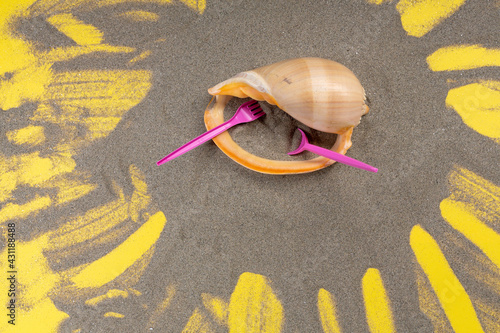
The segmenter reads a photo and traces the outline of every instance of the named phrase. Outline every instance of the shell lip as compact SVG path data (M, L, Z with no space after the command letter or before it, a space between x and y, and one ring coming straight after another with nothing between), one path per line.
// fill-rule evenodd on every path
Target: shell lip
M300 174L311 172L324 168L335 163L336 161L320 156L302 161L289 161L269 159L255 155L241 148L231 137L230 133L224 132L213 139L214 143L220 148L222 152L235 162L251 170L265 174L281 175ZM206 110L204 120L208 131L224 122L223 111L227 103L234 96L218 95L213 98ZM350 148L353 127L343 133L338 134L335 143L330 150L343 154Z

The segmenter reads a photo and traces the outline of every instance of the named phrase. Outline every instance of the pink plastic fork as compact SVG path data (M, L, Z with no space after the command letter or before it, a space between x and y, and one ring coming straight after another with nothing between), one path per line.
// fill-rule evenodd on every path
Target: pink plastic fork
M250 122L259 118L265 114L261 108L257 101L252 100L242 104L238 109L233 117L228 121L212 129L201 135L175 150L157 162L158 166L179 156L187 152L217 136L232 127L238 124Z
M378 169L374 167L352 158L336 152L317 146L313 145L309 143L305 134L301 129L297 129L302 133L302 139L300 144L298 148L294 151L287 153L290 155L294 155L306 150L310 151L314 153L341 163L361 169L377 173Z

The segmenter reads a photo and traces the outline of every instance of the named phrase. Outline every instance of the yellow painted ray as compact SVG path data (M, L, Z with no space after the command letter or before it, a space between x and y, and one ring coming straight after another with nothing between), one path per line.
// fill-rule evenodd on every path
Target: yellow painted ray
M324 333L340 333L341 329L339 323L337 319L337 313L335 300L332 294L325 289L321 288L318 293L318 300L317 305L321 323Z
M459 9L467 0L442 0L438 1L432 0L400 0L396 6L396 8L400 14L402 26L410 36L421 37L425 35L444 20L449 17Z
M266 277L260 275L246 272L240 275L238 282L231 296L229 307L228 324L230 333L237 332L274 333L281 332L284 315L283 308L280 302L273 292Z
M22 321L16 327L21 332L36 332L40 329L49 332L55 332L68 315L55 307L52 299L72 301L79 297L79 290L75 290L75 285L67 286L72 276L78 284L79 280L91 285L96 276L91 274L92 270L98 274L98 279L113 277L123 285L129 285L137 282L137 274L141 274L152 256L152 250L166 221L162 212L157 212L124 242L106 256L91 263L76 274L71 275L67 272L54 272L49 264L54 250L63 247L71 247L76 244L66 239L74 240L74 231L90 224L100 227L102 215L77 222L64 223L57 231L49 231L34 239L26 242L20 241L16 243L16 254L24 260L18 260L16 270L23 273L18 276L19 290L23 290L18 299L20 306L18 314ZM125 214L132 220L138 221L148 215L144 214L139 217L139 211L148 210L150 200L144 180L144 176L135 166L131 166L130 171L132 182L136 190L128 199L121 193L120 200L127 200L121 204L126 207ZM95 305L104 300L128 295L128 291L111 290L100 297L91 299L87 304ZM90 240L94 237L93 232L99 233L103 231L94 228L86 231L87 236L79 240ZM120 274L123 269L134 269L134 274ZM6 261L0 261L0 268L6 271ZM112 260L114 265L107 265L105 260ZM6 280L0 280L0 286L5 286ZM4 321L0 325L1 332L5 331L3 325ZM7 294L0 296L2 303ZM2 253L2 257L6 257L6 248ZM90 272L90 278L86 278L85 274ZM133 294L137 296L137 291L130 290Z
M500 269L477 247L473 245L469 240L458 233L448 232L445 236L446 241L449 242L449 246L454 246L456 250L454 251L461 251L461 256L454 256L449 258L450 264L460 268L460 271L476 281L477 285L481 285L482 289L487 290L487 293L500 295ZM470 295L477 297L478 293ZM475 306L475 300L471 298L474 304Z
M173 285L168 285L165 289L165 295L162 301L158 304L156 308L152 313L149 318L148 326L152 327L153 326L154 326L157 320L162 317L167 309L170 305L176 293L176 287Z
M93 117L111 116L118 117L123 115L126 111L139 103L145 96L151 87L151 72L144 70L84 70L86 71L63 72L57 74L44 97L44 101L48 103L55 103L63 107L70 107L83 108ZM63 115L65 120L76 120L72 114L73 109L63 110Z
M161 233L166 222L166 218L162 212L158 212L149 218L149 220L121 244L116 248L101 258L83 268L77 275L71 278L71 280L77 288L91 288L100 287L116 278L120 275L154 245Z
M454 228L460 232L483 251L490 260L500 269L500 235L479 220L464 203L448 199L444 199L440 205L441 213L444 219Z
M159 17L159 15L153 12L146 11L140 10L133 10L122 13L119 14L120 17L140 22L154 22L158 21Z
M228 326L228 314L229 312L228 307L228 303L220 298L211 295L206 293L205 292L202 296L203 303L206 309L210 312L217 322L221 325Z
M96 188L96 184L90 184L86 181L87 177L82 176L78 173L74 173L68 178L67 174L57 175L52 178L41 183L29 184L39 189L56 189L55 195L43 195L45 196L36 195L25 203L19 204L11 202L6 203L0 211L0 223L14 219L22 219L27 217L51 206L63 204L77 199L89 193ZM8 172L0 176L0 201L6 201L12 198L11 194L19 184L23 185L25 183L19 183L17 173L18 172Z
M129 62L131 64L138 62L145 59L151 55L151 50L148 50L143 52L137 56L131 59Z
M110 289L112 290L107 291L107 293L103 295L97 296L86 301L85 302L86 305L95 306L107 300L116 298L120 297L121 298L126 298L130 295L129 294L126 290Z
M0 202L12 199L12 194L15 189L20 186L25 186L36 187L37 189L50 188L56 188L60 191L55 195L36 195L27 202L21 203L7 202L0 211L0 223L17 218L25 218L31 214L35 213L52 205L68 202L68 199L76 199L95 189L95 185L89 184L80 180L76 180L63 177L74 171L76 164L70 153L60 152L53 153L45 157L40 157L40 151L28 154L15 156L8 158L0 156L0 169L2 173L0 176Z
M31 308L25 308L27 309L20 308L17 313L19 319L14 327L11 325L2 327L5 320L0 323L0 329L2 333L20 333L43 332L58 332L62 323L69 318L68 314L58 309L48 296Z
M483 82L474 83L452 89L448 93L446 100L446 105L456 111L461 117L464 123L479 133L492 139L496 142L500 144L500 81L481 81Z
M43 253L44 249L47 247L48 237L45 235L28 242L16 241L16 260L14 266L16 272L16 285L17 293L15 296L17 308L15 325L8 324L6 317L0 323L0 332L56 332L61 323L70 316L57 308L49 297L51 291L57 287L61 280L60 276L52 271L46 258ZM0 294L0 304L6 304L11 299L6 292ZM0 268L5 273L13 268L7 266L8 262L0 260ZM0 287L7 291L9 281L6 277L0 280ZM7 246L1 254L2 258L7 258Z
M89 71L60 73L55 76L53 83L44 88L44 100L54 105L59 105L58 111L41 103L31 120L56 123L69 133L77 132L71 128L82 124L88 130L80 140L71 137L66 141L71 142L69 148L60 143L55 149L59 153L52 153L46 157L40 157L40 152L36 152L25 155L17 156L0 161L0 168L3 172L0 176L0 202L11 198L11 194L18 186L27 185L40 188L55 187L59 190L56 200L50 198L44 199L43 206L39 198L27 203L9 203L0 212L0 221L4 221L14 218L25 218L30 214L49 207L53 203L65 203L76 199L88 193L94 189L96 185L77 183L61 176L74 172L76 164L72 157L74 150L71 145L75 148L81 148L95 140L106 136L114 130L124 113L137 104L145 97L151 85L149 71ZM11 134L11 140L17 140L25 136L17 133L17 137Z
M114 312L108 312L103 315L104 317L119 318L123 318L126 317L122 314Z
M482 47L482 45L455 45L441 48L436 51L427 57L427 62L431 71L442 71L465 70L491 66L500 66L500 49Z
M446 333L454 333L454 332L440 304L438 299L421 267L416 262L415 266L416 280L418 292L419 306L420 310L430 321L433 326L433 332Z
M419 224L412 228L410 235L410 244L418 263L423 270L429 281L453 329L457 333L484 332L468 294L454 273L436 241Z
M29 9L28 14L34 16L42 14L58 14L76 10L83 11L95 10L99 8L118 5L124 3L130 3L132 0L102 0L98 1L90 0L74 0L70 1L60 0L39 0ZM206 7L206 0L179 0L191 9L195 11L199 14L203 14ZM172 0L133 0L132 3L136 3L166 5L172 3Z
M473 214L479 218L491 228L500 228L500 187L481 177L471 171L459 166L455 166L453 170L448 176L450 192L451 192L449 199L469 204L469 208L473 210Z
M12 143L16 145L23 145L34 146L38 145L42 143L46 140L45 134L45 130L43 126L38 126L30 125L20 129L8 131L6 134L8 140Z
M370 267L366 272L362 280L362 287L367 321L369 328L372 333L379 332L396 332L390 302L385 289L379 270Z
M48 22L58 30L65 35L80 45L87 45L100 44L103 40L103 33L93 25L87 24L76 18L73 14L69 13L62 14L53 15L47 18L47 22Z
M3 224L11 220L18 219L26 218L33 213L47 208L51 206L52 202L51 198L49 196L45 196L41 197L37 196L35 198L28 202L24 204L19 204L9 203L3 206L3 207L0 211L0 224Z
M39 188L51 189L55 189L57 193L53 196L54 204L57 205L65 204L85 196L97 188L99 185L91 183L88 175L77 172L73 172L70 174L56 176L40 185Z
M367 0L369 3L377 5L382 5L380 4L386 3L391 1L393 0Z
M50 64L41 64L30 48L27 43L14 40L0 40L0 75L11 74L11 78L2 82L0 86L0 107L5 111L19 107L27 102L42 100L45 91L53 77L53 72Z
M481 321L482 322L486 332L500 332L500 310L497 304L489 304L488 302L481 300L475 300L475 306L479 309L480 313Z
M215 332L209 319L202 311L196 308L181 333L211 333Z
M203 13L206 7L206 1L204 0L180 0L181 2L185 4L190 8L196 11L200 14L204 14Z

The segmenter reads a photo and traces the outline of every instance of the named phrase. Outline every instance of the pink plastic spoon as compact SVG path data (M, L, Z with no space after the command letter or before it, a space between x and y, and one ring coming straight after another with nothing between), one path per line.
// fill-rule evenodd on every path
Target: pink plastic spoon
M301 129L298 129L302 135L301 143L297 149L287 154L292 155L297 154L306 150L310 151L314 153L341 163L361 169L377 173L378 169L355 159L344 155L309 143L305 134Z

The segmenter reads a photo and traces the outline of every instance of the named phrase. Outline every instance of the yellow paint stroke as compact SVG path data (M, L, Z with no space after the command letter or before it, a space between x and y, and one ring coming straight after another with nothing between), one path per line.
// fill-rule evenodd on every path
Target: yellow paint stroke
M367 0L367 2L372 4L379 5L383 4L384 3L392 1L393 0Z
M210 322L206 315L197 308L194 311L182 332L183 333L210 333L214 332L214 331Z
M16 283L17 287L16 302L17 309L15 326L8 324L7 320L0 321L0 332L57 332L60 325L69 315L57 309L57 308L49 297L52 290L58 286L61 280L60 276L52 271L46 258L43 253L44 248L46 248L48 241L48 236L43 236L28 242L16 241L16 257L24 260L16 260L14 268L18 271ZM7 292L0 294L0 304L6 304L10 299ZM7 272L10 268L7 261L2 260L0 263L0 268L3 272ZM9 282L6 277L0 280L0 287L7 291ZM1 253L2 258L7 258L7 247Z
M10 197L12 191L19 185L39 185L43 182L58 174L72 171L72 167L65 163L59 165L53 160L49 158L41 158L38 151L27 155L16 156L9 159L1 155L0 156L0 199L3 201ZM44 175L43 172L49 173Z
M394 323L390 302L385 289L383 283L379 270L370 267L366 272L362 280L362 286L367 322L371 332L396 332Z
M7 167L7 163L0 158L0 202L4 202L11 197L12 191L16 188L17 184L17 178L14 172L9 172Z
M473 214L479 218L491 228L500 228L500 187L464 168L455 165L454 169L448 177L451 195L450 199L463 202L470 205L469 209L473 210Z
M143 60L150 56L152 52L150 51L152 50L148 50L143 52L129 61L130 64L135 63L139 61Z
M63 126L76 125L84 126L87 130L84 142L89 142L107 135L114 130L122 116L129 110L143 100L151 87L151 75L150 71L132 70L119 70L109 71L90 70L60 73L55 76L54 81L48 88L44 99L31 119L35 121L45 121ZM48 105L59 105L58 111Z
M8 159L0 155L0 200L4 201L11 198L12 192L19 186L27 185L33 187L40 187L57 176L67 174L73 171L76 166L76 162L72 159L71 154L64 152L53 153L46 157L40 157L40 152L36 152L24 155L14 156ZM0 222L7 219L24 218L49 206L54 200L47 196L43 196L45 197L32 199L30 202L21 204L15 203L7 203L0 211Z
M0 24L7 24L9 19L13 16L22 14L31 4L37 0L18 0L16 1L4 1L0 2Z
M110 289L106 294L94 297L94 298L85 301L85 305L95 306L105 301L110 299L121 298L127 298L129 295L128 291L116 289Z
M52 200L47 196L42 197L36 197L32 200L27 203L19 205L20 204L9 203L4 206L0 211L0 224L5 223L10 220L18 219L22 219L27 217L33 213L48 208L52 204Z
M78 242L76 238L74 243L71 242L71 238L67 235L69 237L61 237L66 246L62 247L54 241L51 241L50 255L51 259L59 261L72 256L81 256L86 253L91 252L96 248L102 246L103 247L118 243L124 240L125 238L136 230L137 226L131 223L126 219L116 223L116 226L106 232L99 233L98 235L87 235L90 240ZM71 276L76 274L75 272L67 274ZM99 219L96 219L93 223L98 223ZM54 235L54 239L58 236ZM117 285L116 287L122 287Z
M33 55L26 51L30 48L28 44L21 40L16 38L12 32L11 29L10 23L14 17L21 15L36 0L21 0L17 1L1 1L0 4L0 76L7 72L11 72L24 68L26 63L30 63L36 59Z
M67 281L65 276L72 276L65 272L57 273L53 272L49 265L48 258L51 254L54 239L52 233L48 232L29 242L16 241L16 256L26 259L16 261L18 271L23 273L18 275L18 288L23 291L18 295L19 312L17 318L21 318L15 328L14 332L38 332L42 330L46 332L56 332L63 321L68 318L67 314L57 309L50 298L74 300L78 296L78 291L71 287L61 285ZM120 284L125 285L138 282L136 277L124 274L115 280L121 279ZM143 272L145 263L135 262L129 267L135 273ZM155 215L148 221L152 237L154 237L154 223ZM1 321L0 326L0 331L9 333L6 321ZM111 291L105 295L111 297L123 294L119 291ZM0 270L7 272L6 261L0 261ZM5 304L7 297L7 293L0 295L0 303ZM6 291L7 279L1 279L0 286ZM151 247L142 257L150 258L152 253ZM140 178L134 182L138 187L142 187ZM137 290L128 289L135 295L141 295ZM6 247L0 255L6 259ZM116 266L111 265L106 269L113 270ZM103 299L93 299L94 303ZM99 224L99 219L92 222ZM141 231L148 232L143 227ZM136 250L141 251L140 245ZM62 230L68 226L61 226ZM161 219L162 213L158 213ZM102 258L95 261L99 262ZM111 274L116 273L112 270Z
M93 209L88 210L85 214L67 222L55 231L51 233L51 250L55 250L71 246L74 247L79 244L95 239L103 235L112 229L116 230L117 226L129 218L134 222L139 222L140 218L139 214L148 207L151 201L151 197L147 192L147 187L144 179L144 175L132 164L129 168L131 181L135 188L131 196L125 196L122 189L112 182L112 188L118 196L118 199L114 201ZM107 238L111 242L113 237L111 239ZM95 240L92 244L95 245Z
M228 303L220 298L211 295L203 292L202 296L203 304L205 307L212 315L220 325L227 326L228 322L228 314L229 312L228 307Z
M492 293L500 295L500 269L478 248L472 245L471 242L460 234L452 232L448 232L444 235L447 242L451 245L455 246L455 251L462 251L461 256L454 256L449 258L450 266L459 267L462 274L467 274L479 284L483 284L483 288L485 287L489 288L488 293ZM476 300L472 299L474 305Z
M129 203L127 199L120 190L118 199L114 201L93 209L87 211L85 214L67 222L51 234L51 249L55 250L60 248L64 248L88 241L95 238L126 220L128 217L128 209Z
M166 218L162 212L157 212L142 226L126 240L113 250L101 258L85 267L82 271L71 279L77 288L86 288L99 287L113 280L121 274L153 246L158 239L163 229L166 222Z
M47 18L47 22L54 26L55 28L80 45L87 45L100 44L103 39L103 33L98 29L92 25L86 24L75 17L70 13L66 13L62 14L58 14Z
M110 133L115 129L121 119L120 117L112 117L108 116L106 117L90 117L86 118L83 122L87 128L90 133L87 137L88 139L92 140L106 137Z
M163 299L157 306L153 313L151 315L149 319L148 326L154 326L157 320L164 314L166 310L170 305L176 293L176 287L173 285L168 285L165 289L165 295Z
M418 37L422 37L445 19L449 17L459 9L467 0L442 0L438 1L434 0L401 0L396 6L396 8L400 14L403 28L407 31L408 35Z
M56 103L64 107L86 108L92 117L107 116L117 117L123 115L124 112L136 105L145 97L151 86L150 80L152 75L149 71L141 70L87 70L85 71L66 72L58 73L54 78L54 82L51 86L44 99L47 102ZM70 117L73 114L62 114Z
M190 8L196 11L200 14L204 14L203 13L206 7L206 1L204 0L179 0L188 6Z
M454 333L454 332L444 312L439 303L439 301L434 292L427 278L421 268L415 263L416 268L415 269L420 311L428 318L433 326L432 332L447 333Z
M427 62L431 71L442 71L465 70L491 66L500 66L500 49L489 49L479 45L459 45L455 46L450 46L439 49L429 56L427 58Z
M128 291L134 295L137 296L141 296L142 294L141 292L133 288L128 288Z
M500 187L466 169L456 166L449 175L450 196L441 202L441 213L443 217L458 233L449 231L445 239L461 251L462 255L451 257L454 261L449 263L456 267L461 267L463 272L489 289L487 293L500 295L500 269L498 265L498 250L500 221ZM475 299L471 299L475 305Z
M114 6L121 4L130 4L131 0L102 0L98 1L92 0L84 0L64 1L53 0L49 1L38 1L31 7L29 9L28 13L33 17L40 15L54 14L71 11L77 11L82 8L87 11L105 7ZM206 0L180 0L190 8L196 11L200 14L202 14L206 6ZM173 0L134 0L134 3L154 4L163 5L170 4Z
M10 171L12 170L16 172L19 184L24 185L38 185L53 178L54 176L71 172L76 168L76 163L69 154L63 153L56 154L46 157L40 157L40 152L36 152L26 155L16 156L10 159Z
M119 14L120 17L128 19L139 22L154 22L158 21L159 17L159 15L153 12L146 11L140 10L132 10Z
M474 83L452 89L448 93L446 100L447 107L453 108L461 117L464 123L479 133L492 139L500 144L500 81L483 81L478 83Z
M40 188L55 189L57 191L55 203L59 205L73 201L86 195L94 190L99 186L96 184L88 184L89 177L76 172L61 176L57 176L39 186Z
M41 65L37 64L37 60L32 54L24 55L18 54L22 52L29 52L25 50L26 46L16 45L19 43L13 43L0 40L0 75L7 73L11 73L13 77L0 83L0 106L4 111L10 109L19 107L26 102L33 101L40 101L43 97L46 88L52 79L53 73L50 64ZM10 47L21 48L16 51L11 51ZM12 58L18 58L14 61Z
M117 277L113 282L120 286L123 285L129 286L133 286L138 283L149 266L152 260L156 250L156 242L136 261L129 267L125 270L123 274ZM83 290L84 293L93 290L92 289L88 290ZM145 307L147 310L147 303Z
M43 256L43 249L46 248L48 241L48 237L43 236L29 242L19 242L16 247L16 251L19 258L29 258L30 260L20 261L22 260L17 260L17 270L23 274L19 276L21 284L29 288L23 288L23 292L20 295L23 302L19 302L28 308L30 304L33 304L45 298L54 287L59 283L60 279L59 275L53 273L49 266L47 259Z
M440 205L441 213L444 219L454 228L461 233L482 250L485 255L500 269L500 235L480 221L468 208L464 203L448 199L444 199Z
M482 328L470 299L468 295L448 263L437 243L420 225L415 225L410 234L410 244L418 262L428 279L453 329L457 333L483 332Z
M126 317L122 314L114 312L108 312L103 315L104 317L119 318L123 318Z
M37 303L35 307L25 310L21 308L17 314L18 318L23 318L16 322L16 326L12 327L11 325L1 332L7 333L12 331L17 333L22 332L28 333L35 332L59 332L60 325L67 319L70 318L68 314L59 310L51 300L48 297Z
M65 47L61 47L53 49L44 53L40 53L40 58L47 62L52 63L58 62L69 61L77 57L93 53L131 53L137 50L133 47L123 46L118 46L103 44L96 44L94 45L71 46Z
M99 44L102 40L102 34L98 29L79 20L71 14L57 12L58 4L39 1L31 7L34 1L19 1L15 4L0 3L0 74L3 78L0 87L0 107L5 111L18 107L27 101L38 102L38 108L30 119L34 122L47 122L59 125L61 135L60 142L52 145L50 153L45 151L16 156L7 159L0 155L0 202L8 201L1 215L10 219L26 217L48 207L40 204L40 199L29 202L23 202L11 194L20 186L37 187L36 191L43 189L50 189L50 199L53 205L71 202L91 192L96 186L66 176L74 173L75 163L73 156L78 150L88 145L95 140L105 137L114 130L124 113L137 104L145 97L151 86L150 79L151 73L147 71L96 71L62 72L55 74L52 68L54 63L73 59L80 55L98 52L134 52L134 48ZM46 52L37 49L35 45L21 38L12 29L16 27L9 22L15 22L15 16L29 18L31 16L44 17L61 31L81 45L77 46L54 48ZM17 144L36 144L45 138L40 126L29 125L26 129L7 133L8 139ZM36 7L45 7L46 11L36 14ZM28 130L38 129L36 135L28 136ZM68 7L68 11L82 3L78 2Z
M31 125L17 130L8 131L6 134L8 140L12 143L18 145L24 145L35 146L43 143L46 139L44 131L44 127L40 126L35 126Z
M283 308L280 302L274 294L266 278L261 275L246 272L241 275L230 299L228 321L230 333L236 332L275 333L281 332L282 324L284 317Z
M486 332L500 332L500 310L497 304L489 304L482 300L475 300L474 304L479 311L480 318Z
M322 326L324 333L340 333L341 331L340 326L337 319L337 315L336 304L333 295L326 290L321 288L318 293L318 300L317 305L320 318Z

